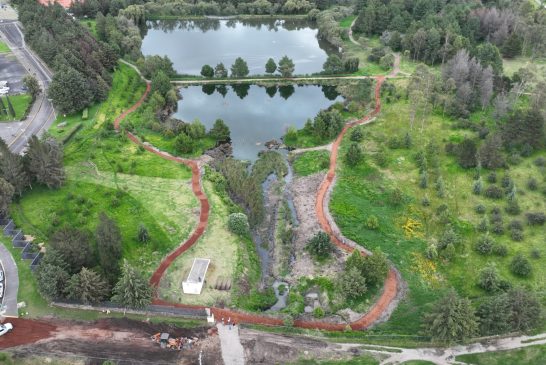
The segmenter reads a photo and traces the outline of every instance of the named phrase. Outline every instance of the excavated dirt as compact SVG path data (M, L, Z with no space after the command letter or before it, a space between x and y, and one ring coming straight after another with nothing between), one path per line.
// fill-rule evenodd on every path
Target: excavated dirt
M283 335L260 332L248 329L242 329L240 332L240 339L245 351L245 359L248 364L283 364L296 361L300 359L305 358L316 360L334 360L349 359L362 353L361 352L358 345L353 345L329 343L318 339Z
M222 364L219 341L217 336L207 336L208 327L188 328L183 328L170 324L156 324L120 318L121 319L104 319L93 322L70 322L64 321L58 322L56 327L46 323L40 322L42 326L51 326L48 337L40 339L35 343L17 347L9 350L17 359L36 355L78 360L82 360L87 364L101 364L108 359L120 364L198 364L200 355L203 364ZM176 337L197 337L198 341L191 348L180 351L162 349L149 338L157 332L167 332ZM14 331L4 338L29 338L21 334L22 326L14 324ZM26 321L30 324L29 329L34 329L39 322L33 321Z
M315 265L309 254L305 249L307 242L313 235L322 230L319 224L315 210L317 190L324 179L326 173L317 173L307 176L294 178L289 187L291 191L298 218L299 224L295 231L294 244L295 260L292 265L292 269L289 277L289 281L295 282L299 277L306 276L323 276L334 277L343 267L342 263L346 260L347 253L338 249L333 256L333 261L327 265Z

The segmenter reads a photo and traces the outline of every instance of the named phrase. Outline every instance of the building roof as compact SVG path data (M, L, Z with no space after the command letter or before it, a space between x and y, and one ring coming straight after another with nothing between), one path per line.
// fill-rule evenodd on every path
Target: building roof
M57 2L58 3L65 8L68 9L71 5L73 1L74 0L38 0L39 3L43 5L48 5L51 3Z
M202 283L204 280L210 261L210 259L195 258L192 265L191 269L186 280L187 283Z

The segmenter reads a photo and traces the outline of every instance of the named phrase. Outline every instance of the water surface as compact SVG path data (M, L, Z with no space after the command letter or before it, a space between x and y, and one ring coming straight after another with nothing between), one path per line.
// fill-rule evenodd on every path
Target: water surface
M335 91L335 87L310 85L304 86L293 85L282 87L262 87L254 85L237 85L217 87L211 85L193 86L181 89L182 98L178 104L178 110L173 117L189 122L197 118L209 129L213 126L215 120L219 118L224 120L230 129L233 146L234 158L254 161L259 151L264 149L264 142L274 139L279 140L284 134L287 128L292 125L299 129L303 127L307 119L312 118L322 109L326 109L337 101L344 100Z
M241 57L248 63L250 74L264 74L266 61L271 57L277 62L286 54L295 62L295 74L308 74L322 71L328 52L335 52L334 48L326 42L317 40L317 27L310 22L299 20L233 20L204 19L200 20L164 20L147 22L147 31L142 43L142 51L144 55L166 55L172 60L177 73L198 75L203 65L208 64L213 67L221 61L228 70L237 57Z

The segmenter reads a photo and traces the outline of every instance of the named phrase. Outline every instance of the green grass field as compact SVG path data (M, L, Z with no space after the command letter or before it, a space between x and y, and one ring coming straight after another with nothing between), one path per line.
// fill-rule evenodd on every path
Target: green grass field
M79 22L88 29L91 34L95 37L97 36L96 29L96 20L94 19L80 19Z
M339 22L341 28L349 28L356 17L355 15L351 15L341 20L340 23Z
M2 41L0 41L0 53L6 53L10 52L10 49L6 43Z
M473 210L477 204L484 204L488 212L495 206L504 209L506 202L494 201L472 194L473 171L463 170L454 159L443 151L443 144L448 141L461 141L470 131L453 129L451 120L440 115L431 115L423 126L417 123L411 131L408 122L409 106L407 102L401 101L393 104L384 104L382 111L376 121L369 125L361 127L365 137L361 145L364 151L365 161L355 168L348 168L341 163L338 173L338 179L332 195L330 209L338 225L346 236L368 248L381 248L400 271L410 290L406 299L402 301L388 322L377 327L376 331L413 334L420 330L422 313L426 310L426 306L440 296L444 290L452 286L465 296L476 298L486 295L477 285L478 272L488 263L495 263L502 277L517 285L524 285L542 293L546 288L546 248L543 244L544 227L524 227L525 240L518 242L512 241L508 232L501 236L494 235L495 242L507 245L508 253L506 257L478 255L472 248L479 235L473 228L482 217ZM531 162L540 155L535 155L510 168L510 174L518 188L518 200L523 212L517 216L504 215L505 225L513 218L525 222L524 213L528 211L544 211L546 207L541 191L528 191L525 183L530 175L542 182L541 171ZM445 199L438 198L433 187L432 176L427 189L418 188L419 172L413 160L415 154L433 138L440 144L439 165L448 193ZM428 243L438 239L446 226L436 212L444 204L448 207L452 224L463 241L451 263L442 259L433 262L425 258L423 253ZM527 279L514 276L509 269L510 260L519 252L529 257L532 249L538 250L541 258L531 259L533 275ZM409 131L413 140L413 146L409 149L390 149L385 147L392 136L402 137ZM401 189L405 197L404 203L398 206L388 203L393 189ZM367 229L364 222L371 214L379 218L380 226L378 230ZM407 234L402 226L410 219L419 224L415 232ZM387 162L387 167L379 167L376 162L377 153L383 153ZM341 147L340 158L344 154L350 142L345 138ZM422 207L421 202L426 195L430 201L430 206ZM504 173L498 172L499 181ZM483 172L484 180L489 172Z
M305 176L313 174L318 172L325 171L328 169L330 157L329 151L323 150L317 151L310 151L298 154L293 157L292 165L294 170L295 174L301 176Z
M2 103L0 107L3 103L4 109L5 108L4 112L0 112L0 122L20 120L24 117L27 110L32 100L31 96L27 94L19 94L17 95L9 95L9 100L11 101L13 108L15 112L15 117L9 114L9 111L6 96L1 96Z
M485 353L461 355L456 357L456 360L459 361L474 365L533 365L546 364L546 345L536 345L514 350L491 352Z

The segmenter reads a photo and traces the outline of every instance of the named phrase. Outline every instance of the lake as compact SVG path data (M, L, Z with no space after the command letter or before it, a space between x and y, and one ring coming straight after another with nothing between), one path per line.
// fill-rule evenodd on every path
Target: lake
M309 74L322 71L324 63L329 53L337 51L329 43L317 39L317 30L315 24L301 20L235 20L203 19L201 20L164 20L147 22L147 30L142 43L142 51L144 55L166 55L172 60L175 70L180 74L199 75L203 65L207 64L213 67L221 61L228 70L237 57L242 57L247 63L251 74L264 74L266 61L272 57L277 63L285 54L295 62L295 74Z
M326 109L337 101L343 101L342 97L338 95L333 86L299 85L264 87L253 85L238 85L224 86L205 85L181 88L182 99L178 103L178 111L174 114L175 118L188 122L198 119L209 129L213 126L215 120L219 118L224 120L230 128L234 158L254 161L259 151L265 149L264 143L273 139L279 140L284 134L287 128L292 125L299 129L303 127L307 119L312 118L322 109Z

